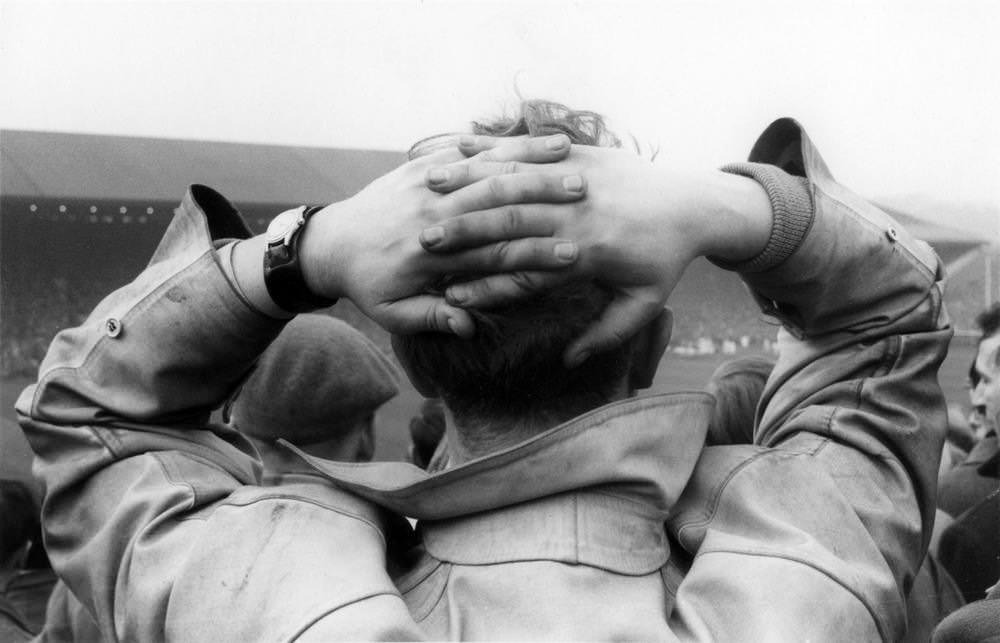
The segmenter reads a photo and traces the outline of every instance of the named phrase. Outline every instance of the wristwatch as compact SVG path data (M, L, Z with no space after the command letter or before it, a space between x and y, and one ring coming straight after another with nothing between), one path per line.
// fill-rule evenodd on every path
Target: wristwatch
M304 279L298 253L298 241L310 217L323 208L317 206L311 207L301 206L280 213L269 224L265 234L266 246L264 257L264 282L271 299L281 308L289 312L301 313L331 306L338 300L320 296L310 291Z

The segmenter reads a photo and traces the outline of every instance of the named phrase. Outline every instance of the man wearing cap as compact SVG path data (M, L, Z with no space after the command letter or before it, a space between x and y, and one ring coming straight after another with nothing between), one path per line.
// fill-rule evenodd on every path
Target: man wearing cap
M280 483L281 474L307 468L299 457L276 443L282 437L311 455L334 461L367 462L374 456L375 411L398 393L398 373L392 363L371 340L345 322L325 315L302 314L290 321L263 355L248 379L228 405L228 422L250 439L260 453L264 467L265 483Z
M263 466L262 485L316 484L315 473L298 456L276 444L279 437L287 440L311 455L329 460L366 463L374 456L375 411L398 393L398 373L394 365L370 339L347 323L328 315L302 314L291 320L263 354L246 381L227 403L224 414L229 424L241 432L257 448ZM69 591L65 584L59 582L49 598L44 629L39 640L47 642L96 641L101 639L99 629L84 607Z
M800 126L784 118L767 129L751 153L752 164L699 173L654 166L623 151L570 145L560 126L504 142L489 137L458 141L470 161L449 149L412 161L345 202L289 215L302 232L214 244L232 226L229 203L213 192L194 190L147 272L100 304L86 324L58 335L35 383L16 402L47 489L45 520L53 563L109 636L125 640L533 639L718 640L899 639L905 630L905 593L926 549L946 413L935 375L952 333L942 309L939 260L884 214L836 183ZM553 291L570 282L597 282L601 294L552 355L519 350L540 367L508 385L523 395L477 408L476 393L490 390L455 373L425 371L419 358L407 364L428 394L448 376L469 403L459 431L448 421L449 468L433 476L406 463L340 464L301 454L331 485L260 487L260 464L238 431L207 424L206 411L226 398L291 314L346 297L400 338L431 330L473 337L475 320L490 321L462 306L505 303L525 294ZM765 311L787 328L753 444L702 448L711 399L702 393L628 400L631 390L648 385L670 331L663 305L687 265L701 255L740 273ZM423 520L417 559L395 557L392 521L401 514ZM589 402L545 375L544 369L596 385ZM557 314L543 306L544 317L514 319L514 323L565 333ZM468 423L486 407L510 430ZM692 557L689 569L674 562L673 551Z

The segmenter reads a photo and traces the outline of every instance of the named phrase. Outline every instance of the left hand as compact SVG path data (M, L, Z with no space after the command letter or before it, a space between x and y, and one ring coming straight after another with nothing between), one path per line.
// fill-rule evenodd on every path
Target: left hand
M411 161L378 179L350 199L330 205L315 215L301 241L300 252L305 279L312 291L327 297L348 297L367 315L392 333L409 333L435 330L467 336L475 332L469 312L447 302L442 295L429 295L429 288L445 276L460 273L491 273L524 270L559 270L576 261L576 246L556 237L520 238L500 234L490 243L444 255L428 254L418 241L421 230L468 212L487 210L504 212L529 203L541 209L581 198L584 193L580 181L568 190L561 175L513 172L467 181L463 188L439 194L427 188L429 170L464 157L454 148ZM568 154L569 142L564 135L533 140L530 145L512 143L511 158L524 162L552 161ZM554 147L545 144L552 138L565 144Z

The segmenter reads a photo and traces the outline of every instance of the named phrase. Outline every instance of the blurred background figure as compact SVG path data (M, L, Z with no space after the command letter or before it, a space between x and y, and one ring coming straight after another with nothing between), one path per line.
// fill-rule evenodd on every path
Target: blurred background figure
M943 461L938 491L939 520L931 544L931 551L953 579L967 605L948 616L934 632L934 642L956 642L1000 640L1000 594L996 588L1000 577L1000 450L998 446L997 425L1000 414L1000 304L995 304L976 317L976 323L981 332L976 355L969 369L969 387L972 410L968 418L968 431L951 414L947 449L958 463L946 469ZM963 458L959 457L963 448L968 452Z
M969 423L975 439L966 457L941 475L938 493L938 507L955 520L941 531L937 544L939 558L960 587L967 602L982 599L986 592L1000 577L1000 478L997 465L1000 452L998 445L997 422L1000 415L1000 304L995 304L977 317L976 322L982 333L975 358L969 370L970 398L972 405Z
M40 508L26 485L20 481L4 479L0 481L0 520L2 524L0 531L0 641L9 642L26 641L41 630L44 620L46 602L56 579L43 549L40 525Z
M265 484L276 482L281 475L302 470L305 465L297 456L276 444L279 438L287 440L311 455L331 460L362 462L371 460L374 452L375 415L378 408L398 393L399 374L392 363L371 340L345 322L325 315L309 314L295 317L265 352L249 377L227 406L227 421L250 439L259 450L264 464Z
M746 444L753 443L755 422L757 406L763 392L765 384L776 362L772 359L760 356L748 356L724 362L714 371L705 388L716 400L706 439L707 445Z

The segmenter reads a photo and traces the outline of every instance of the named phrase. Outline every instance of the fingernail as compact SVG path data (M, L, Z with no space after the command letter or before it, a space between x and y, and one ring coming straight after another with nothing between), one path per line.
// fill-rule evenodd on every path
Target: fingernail
M475 145L476 140L476 136L467 135L463 135L459 137L459 146L469 147Z
M545 143L547 148L554 151L563 149L567 146L568 140L565 136L561 135L557 135L549 138Z
M427 180L432 184L441 184L446 182L450 179L450 174L448 170L441 168L433 168L427 172Z
M570 368L574 368L580 365L584 362L590 357L591 353L585 350L580 352L579 352L570 357L569 364Z
M444 229L438 225L424 230L423 230L420 237L422 242L425 246L432 246L436 245L442 241L444 237Z
M451 288L446 291L446 300L453 305L462 305L467 299L467 293L460 289Z
M447 320L447 324L452 333L456 335L460 335L458 325L455 319L449 317Z
M563 179L563 184L565 189L570 192L581 192L583 189L583 181L581 176L577 175L571 175L573 176L568 176Z
M576 244L567 242L559 243L554 247L554 255L561 260L570 261L576 258L577 252L577 248Z

